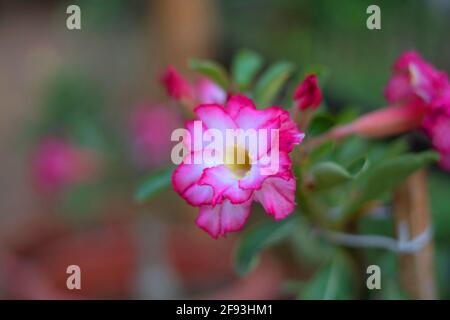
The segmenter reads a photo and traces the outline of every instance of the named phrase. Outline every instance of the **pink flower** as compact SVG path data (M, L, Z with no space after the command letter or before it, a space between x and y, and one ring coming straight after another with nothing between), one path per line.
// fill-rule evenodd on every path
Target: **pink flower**
M191 205L199 208L199 214L195 223L215 238L241 230L249 216L253 200L261 203L267 213L277 220L285 218L294 210L296 182L291 169L291 160L289 155L294 145L301 142L304 135L300 133L286 111L278 107L273 107L262 110L258 110L250 99L241 95L231 97L225 105L217 104L204 104L197 107L194 111L201 124L201 135L195 134L195 121L189 121L186 126L193 141L188 141L189 151L185 159L191 159L203 154L203 160L200 164L183 161L174 172L172 179L174 190ZM259 132L266 130L275 130L278 134L278 144L272 135L262 135L264 144L258 141L258 151L250 151L247 144L238 142L226 143L224 153L220 150L208 150L211 145L205 145L202 137L212 129L226 136L226 130L255 130ZM245 154L243 163L236 161L235 154L240 152ZM278 171L264 171L272 166L273 161L278 161ZM232 161L228 161L227 154L231 151L233 155ZM277 160L271 157L278 152ZM212 153L222 156L213 158Z
M385 89L385 96L393 105L371 112L360 117L351 123L343 126L339 126L333 129L328 133L327 138L341 139L351 134L357 134L368 137L384 137L402 133L419 128L423 129L431 141L433 146L441 155L440 163L443 168L450 171L450 85L445 72L436 71L434 67L426 62L416 52L407 52L400 56L394 66L394 74Z
M302 83L298 86L294 94L294 99L297 104L297 107L301 110L309 109L313 109L317 108L320 104L322 99L322 94L320 88L318 84L317 76L313 74L309 74L311 75L306 76Z
M421 58L420 55L413 51L409 51L402 54L395 63L393 69L393 74L385 89L385 96L388 101L392 103L407 103L424 104L432 107L434 102L442 93L448 85L448 80L446 74L437 70Z
M448 86L446 93L442 95L434 105L433 109L425 115L422 125L423 129L430 139L433 146L441 155L439 163L443 169L450 171L450 86Z
M169 66L164 74L161 79L164 85L167 90L168 95L178 100L185 99L192 99L192 90L189 84L178 72L173 66Z
M90 152L81 149L60 138L54 137L50 137L42 141L38 146L32 156L31 162L33 179L37 187L42 191L51 192L60 190L64 188L86 180L91 178L96 169L95 162L93 156Z
M172 145L170 140L172 131L178 127L180 123L178 114L165 106L157 105L151 105L143 104L136 108L132 114L130 120L130 124L132 137L133 156L136 163L139 167L147 169L154 166L159 165L167 161Z
M173 66L169 66L162 78L162 81L167 91L168 95L178 100L184 100L196 105L207 103L217 103L221 104L225 103L228 94L219 86L208 78L202 77L193 85L192 85L181 76Z
M389 102L400 104L398 107L391 107L385 108L387 114L396 108L403 111L396 116L397 120L393 120L385 119L384 123L392 123L396 122L395 126L399 132L421 127L429 137L433 146L441 155L440 164L445 170L450 170L450 85L446 73L435 69L432 65L423 60L416 52L412 51L403 54L399 57L393 68L394 73L385 89L385 96Z
M440 163L441 167L450 172L450 115L442 115L435 120L432 126L426 131L430 139L433 146L441 155L439 164Z
M407 52L400 56L394 66L394 74L386 87L385 92L386 97L390 102L399 103L403 103L402 107L415 112L421 120L416 127L422 127L430 139L434 148L441 153L440 165L446 170L450 170L450 85L446 72L438 71L433 66L425 61L415 52Z

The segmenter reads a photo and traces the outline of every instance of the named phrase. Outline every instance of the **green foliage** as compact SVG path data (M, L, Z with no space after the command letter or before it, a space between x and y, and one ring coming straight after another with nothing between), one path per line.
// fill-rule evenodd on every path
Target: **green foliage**
M283 86L286 82L294 70L294 65L290 63L286 62L277 62L271 66L263 73L261 77L258 81L255 86L254 92L254 96L255 102L258 108L264 108L268 106L272 103L279 93Z
M106 103L102 88L89 75L79 71L69 70L59 70L48 82L43 93L42 106L42 119L37 125L33 133L39 140L42 136L55 135L64 136L81 145L89 146L104 150L110 147L113 141L114 133L110 125L104 115Z
M311 280L302 287L298 296L299 299L310 300L341 300L350 299L353 297L352 278L351 269L344 257L337 252L331 263L327 264L318 270L316 272Z
M199 73L207 77L219 85L226 90L229 86L229 79L226 70L219 64L213 61L196 59L192 59L189 64L190 68Z
M329 262L332 258L334 254L335 247L331 244L324 241L315 233L314 226L304 215L300 215L297 229L290 238L296 260L303 266L317 267L322 264Z
M449 177L448 173L441 172L436 170L430 173L429 178L429 195L431 206L432 218L434 229L434 234L436 238L446 244L450 244L450 221L449 206L450 202L449 195ZM450 293L450 286L449 291Z
M359 208L368 201L376 199L380 197L387 192L391 190L404 180L415 171L439 159L439 155L431 151L414 154L405 154L388 159L368 170L364 176L364 181L361 187L358 191L358 195L349 205L343 212L353 212Z
M234 58L231 69L234 82L238 85L240 91L246 91L250 86L254 78L262 66L263 65L263 61L262 57L258 54L249 50L245 49L238 52Z
M313 167L311 173L313 177L314 183L316 190L321 190L333 187L350 180L354 177L343 167L336 163L332 162L322 162Z
M311 123L308 128L308 136L316 136L324 133L336 125L336 118L332 115L326 112L322 112L318 111L315 115L311 122Z
M268 246L278 242L284 239L294 231L296 226L296 219L293 215L292 217L279 221L270 221L255 227L244 233L241 237L240 242L235 255L235 267L238 274L244 276L253 269L258 261L258 255L261 250Z
M171 178L174 170L173 166L168 168L162 169L155 172L146 178L140 185L135 195L135 200L141 203L145 201L151 197L155 195L163 189L168 187L171 183Z

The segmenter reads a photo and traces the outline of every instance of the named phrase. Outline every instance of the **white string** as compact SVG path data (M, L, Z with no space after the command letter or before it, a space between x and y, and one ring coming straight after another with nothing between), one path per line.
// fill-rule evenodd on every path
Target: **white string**
M409 235L406 223L403 220L398 227L398 239L383 236L373 235L363 235L349 234L325 230L317 230L318 234L329 240L346 246L355 247L365 247L387 249L399 253L413 253L422 249L430 240L432 236L432 229L430 226L412 240L409 240Z

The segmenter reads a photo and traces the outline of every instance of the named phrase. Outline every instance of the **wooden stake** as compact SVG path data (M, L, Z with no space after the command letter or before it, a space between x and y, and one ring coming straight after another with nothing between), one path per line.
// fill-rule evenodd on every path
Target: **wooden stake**
M414 239L430 227L430 219L429 204L427 190L427 179L425 170L420 170L409 177L402 185L397 188L394 198L394 211L397 228L402 224L406 224L409 235L409 240ZM414 253L400 254L400 275L402 285L408 294L414 299L436 299L436 294L434 278L433 259L433 244L431 240L422 248Z

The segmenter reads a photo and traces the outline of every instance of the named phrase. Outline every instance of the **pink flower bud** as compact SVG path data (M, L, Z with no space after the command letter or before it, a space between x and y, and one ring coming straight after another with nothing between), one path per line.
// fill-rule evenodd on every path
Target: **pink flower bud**
M306 76L302 83L298 86L294 94L294 99L299 109L302 110L313 108L312 109L316 108L320 105L322 98L322 94L317 80L317 76L313 74Z
M173 66L169 66L164 74L161 79L167 91L168 95L172 97L177 100L186 99L192 99L192 90L189 84L178 72Z

